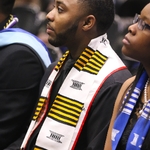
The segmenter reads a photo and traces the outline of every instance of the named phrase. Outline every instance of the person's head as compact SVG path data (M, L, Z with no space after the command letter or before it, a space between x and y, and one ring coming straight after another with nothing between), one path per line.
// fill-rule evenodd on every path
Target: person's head
M114 18L114 5L113 0L76 0L79 1L77 2L82 4L82 8L81 12L82 10L86 12L87 12L88 15L93 15L95 17L96 21L97 30L102 32L103 33L107 32L108 28L112 25Z
M11 14L15 1L16 0L0 0L0 13L6 16L9 16L7 15Z
M133 24L129 26L128 31L128 32L123 40L123 45L122 50L123 54L127 56L137 60L141 62L144 66L149 66L150 64L150 3L143 8L140 14L141 15L136 15L134 19Z
M114 18L114 7L113 0L55 0L55 7L47 14L47 18L49 22L48 25L49 30L47 30L49 35L49 41L52 45L56 46L60 46L67 43L64 43L72 40L73 41L81 41L83 38L83 34L84 36L86 32L91 39L107 32L108 28L110 27L113 22ZM88 34L90 33L91 35Z

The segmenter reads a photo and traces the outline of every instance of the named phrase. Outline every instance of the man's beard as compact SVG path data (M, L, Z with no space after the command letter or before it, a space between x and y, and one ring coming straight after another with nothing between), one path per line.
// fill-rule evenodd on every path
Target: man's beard
M61 33L54 33L56 34L56 38L53 40L48 39L50 40L48 40L50 44L56 47L65 46L67 47L67 43L70 43L72 38L74 38L75 35L78 27L78 22L75 23L69 28L65 31Z

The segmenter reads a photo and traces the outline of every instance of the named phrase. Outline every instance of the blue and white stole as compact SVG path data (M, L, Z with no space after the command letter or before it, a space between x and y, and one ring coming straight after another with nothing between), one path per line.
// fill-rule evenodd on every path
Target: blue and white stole
M49 56L47 47L46 46L41 40L34 35L22 29L18 28L6 28L8 29L1 30L0 33L0 47L16 43L20 44L19 43L26 45L31 48L32 51L36 54L37 54L38 57L41 61L44 66L47 67L51 64L50 56Z
M148 76L146 72L144 71L141 76L128 101L127 103L126 100L126 99L129 92L128 91L124 99L124 103L125 101L126 103L122 109L121 113L119 114L114 123L114 126L112 132L112 150L116 150L118 144L120 140L126 126L130 118L130 116L138 100L142 90L143 90L145 85L148 78ZM142 146L143 141L150 127L150 101L149 101L143 111L141 115L136 123L129 136L127 143L126 150L140 150Z

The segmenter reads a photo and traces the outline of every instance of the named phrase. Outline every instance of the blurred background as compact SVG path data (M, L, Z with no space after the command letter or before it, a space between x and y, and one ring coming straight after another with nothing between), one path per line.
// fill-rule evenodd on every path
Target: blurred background
M15 5L13 10L13 14L17 16L19 19L18 27L19 25L19 27L28 31L39 37L47 46L49 50L52 57L52 61L57 61L62 55L66 50L66 48L64 47L54 47L48 43L48 36L46 32L46 15L53 7L54 0L16 0ZM140 13L140 12L144 6L150 2L150 0L113 0L115 5L115 18L113 23L111 27L108 32L108 38L110 41L112 47L123 61L129 69L133 75L136 73L136 70L139 64L137 61L124 56L121 52L122 44L122 40L127 32L128 32L128 26L133 23L132 22L135 13Z
M19 20L18 24L18 28L19 27L28 31L39 37L46 45L48 48L53 61L57 61L62 55L66 49L67 48L61 47L55 47L49 44L48 41L48 36L46 32L46 26L47 24L46 19L46 15L53 7L54 0L16 0L15 3L13 11L13 14L17 16Z

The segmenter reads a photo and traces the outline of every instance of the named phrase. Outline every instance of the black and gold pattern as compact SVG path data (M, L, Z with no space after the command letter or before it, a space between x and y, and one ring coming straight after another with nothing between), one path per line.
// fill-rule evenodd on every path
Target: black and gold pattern
M62 65L69 53L69 51L66 51L63 55L61 59L60 57L60 59L55 67L55 70L58 71L61 67Z
M53 119L58 121L59 122L72 126L76 126L79 119L79 117L83 107L83 103L77 101L72 99L70 99L61 95L57 95L57 96L52 106L52 108L51 108L49 113L48 114L49 117Z
M93 50L89 47L85 49L85 50L77 61L75 65L75 68L79 70L80 72L81 70L92 74L96 74L97 75L100 70L105 63L107 59L108 58L99 52L100 51L95 51Z
M6 23L4 27L4 30L10 23L11 21L12 23L13 17L14 19L13 15L10 14L10 18L9 19Z
M46 98L43 98L41 97L38 102L35 112L33 118L33 120L37 120L38 121L41 117L42 113L43 115L43 110L44 110L47 103L47 102Z
M43 148L37 146L36 147L35 145L34 150L48 150Z
M80 71L84 71L89 73L97 75L100 70L105 63L107 59L107 57L105 56L97 50L95 52L92 48L88 47L82 52L82 54L76 62L74 67L78 70ZM69 53L69 51L66 51L66 52L57 64L55 68L56 72L57 71L61 68L62 65Z

